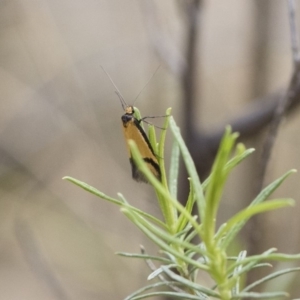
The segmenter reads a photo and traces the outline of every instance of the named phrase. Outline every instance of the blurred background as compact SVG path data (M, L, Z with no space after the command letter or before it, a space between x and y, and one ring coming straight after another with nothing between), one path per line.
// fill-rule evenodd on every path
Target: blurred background
M190 21L186 6L193 4L193 0L85 0L2 0L0 4L0 84L1 88L0 133L0 194L0 298L8 300L23 299L87 299L121 299L146 283L148 268L143 262L114 255L116 251L139 252L139 245L143 245L149 253L156 253L152 245L122 214L118 208L87 193L61 178L68 175L88 183L114 198L120 191L130 203L159 216L157 204L150 186L133 182L121 128L122 109L113 87L101 68L101 64L113 79L129 104L134 99L160 64L161 66L136 103L143 115L163 115L169 106L178 124L185 126L183 117L187 108L182 84ZM212 0L200 2L195 34L194 83L193 97L196 101L193 107L194 127L200 131L213 132L249 110L249 106L268 95L286 88L292 71L290 40L286 2L281 0L225 1ZM275 179L291 168L300 169L299 111L286 118L280 131L268 170L267 183ZM263 241L266 249L274 246L281 252L300 253L299 206L264 215L268 239ZM225 220L248 203L252 198L259 155L258 151L231 175L223 201L221 220ZM274 197L290 197L299 200L299 174L295 174L280 188ZM276 289L282 285L295 297L300 294L299 284L295 278L289 281L281 279L276 283ZM246 141L247 147L260 147L259 135Z

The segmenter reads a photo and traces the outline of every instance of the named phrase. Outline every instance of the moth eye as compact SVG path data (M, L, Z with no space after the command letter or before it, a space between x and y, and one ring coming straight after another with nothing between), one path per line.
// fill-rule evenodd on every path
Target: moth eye
M124 114L124 116L123 114L121 118L123 123L126 123L130 121L133 117L130 115Z

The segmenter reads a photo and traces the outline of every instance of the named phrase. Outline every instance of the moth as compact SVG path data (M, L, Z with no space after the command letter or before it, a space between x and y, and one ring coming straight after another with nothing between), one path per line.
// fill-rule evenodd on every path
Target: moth
M135 142L144 161L150 170L157 179L161 181L161 172L157 157L146 133L140 123L146 118L138 119L135 113L136 108L132 105L127 104L124 98L111 78L107 72L102 68L110 80L114 87L115 91L119 98L123 109L125 113L121 116L122 126L127 148L132 172L132 178L139 182L148 182L146 178L143 173L139 170L134 161L129 144L129 141L132 140ZM152 79L156 72L152 76L148 82ZM140 95L141 91L136 98Z

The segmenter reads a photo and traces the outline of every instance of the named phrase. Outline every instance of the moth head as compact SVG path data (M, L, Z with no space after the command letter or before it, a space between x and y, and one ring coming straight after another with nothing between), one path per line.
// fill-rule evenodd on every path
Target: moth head
M134 107L132 106L127 106L125 109L125 113L130 115L134 114Z

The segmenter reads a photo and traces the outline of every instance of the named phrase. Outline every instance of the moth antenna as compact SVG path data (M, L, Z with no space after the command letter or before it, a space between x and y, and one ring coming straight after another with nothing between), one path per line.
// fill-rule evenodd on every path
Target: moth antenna
M132 106L141 94L143 91L148 85L159 69L161 65L159 65L155 71L148 80L147 82L138 94L134 100Z
M127 104L124 98L114 82L108 73L101 64L101 67L107 76L114 87L115 88L115 92L119 98L123 109L125 110L128 105Z

